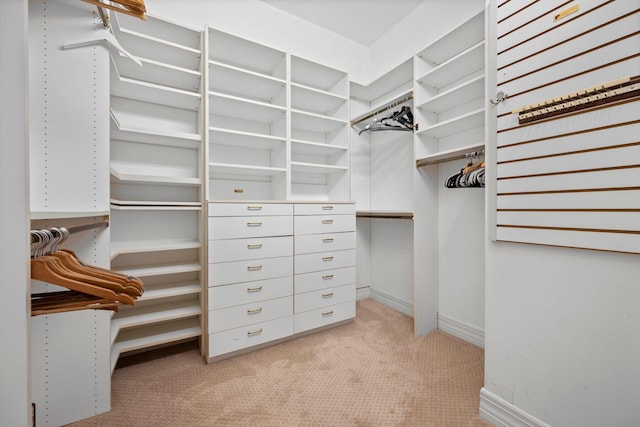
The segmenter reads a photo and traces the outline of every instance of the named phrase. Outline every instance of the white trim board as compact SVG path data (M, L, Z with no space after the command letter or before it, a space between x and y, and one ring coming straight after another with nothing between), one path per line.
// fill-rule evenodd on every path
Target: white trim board
M363 286L356 288L356 299L357 301L369 298L370 296L370 286L366 285L368 286Z
M493 424L497 427L550 427L549 425L541 421L499 397L488 391L483 387L480 392L480 414L481 418Z
M382 291L377 290L373 288L370 288L369 293L369 297L374 300L386 306L413 318L414 314L413 304L402 300L389 294Z
M438 321L437 328L442 331L446 332L463 340L478 346L484 348L484 330L458 320L438 312Z

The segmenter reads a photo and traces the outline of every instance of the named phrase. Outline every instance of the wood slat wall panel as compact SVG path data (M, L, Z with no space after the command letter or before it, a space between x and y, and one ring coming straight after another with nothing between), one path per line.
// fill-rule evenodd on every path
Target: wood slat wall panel
M585 139L583 132L565 134L554 138L539 140L534 143L525 143L514 145L501 147L497 152L497 161L500 163L520 159L526 159L543 156L600 148L604 146L611 146L636 143L640 140L640 117L634 122L623 124L617 124L615 127L593 128L588 129L590 137Z
M499 179L497 183L497 190L498 194L519 192L550 191L568 190L584 188L586 182L592 189L615 188L623 188L634 182L638 182L640 178L640 163L638 166L619 169L583 172L568 174L520 178Z
M521 42L525 39L536 35L553 27L553 15L567 5L571 3L571 0L545 0L534 2L516 2L521 4L519 11L505 19L498 18L500 32L497 41L497 52L500 54L505 50L517 43ZM531 28L537 29L532 33ZM592 2L597 0L586 0ZM500 14L500 8L497 13Z
M640 209L640 185L630 189L615 191L608 189L602 189L602 191L564 192L553 193L543 192L539 194L530 193L511 195L498 195L497 200L497 210L514 209L529 210L554 209Z
M524 2L515 0L513 1L498 1L497 14L497 22L502 23L508 19L512 18L515 14L524 12L524 10L530 7L534 4L539 2L542 0L529 1L531 2Z
M561 35L564 42L558 45L558 39L545 40L543 47L532 54L523 49L528 46L523 45L508 52L504 56L511 56L515 58L521 58L523 54L528 56L526 60L515 62L510 62L505 58L501 58L507 64L499 66L498 85L504 85L505 83L524 76L537 70L545 68L574 56L583 55L586 50L594 49L594 46L606 45L640 31L640 9L636 9L632 14L615 21L610 20L609 25L605 25L606 15L597 13L586 15L583 20L575 20L569 25L563 26L557 35Z

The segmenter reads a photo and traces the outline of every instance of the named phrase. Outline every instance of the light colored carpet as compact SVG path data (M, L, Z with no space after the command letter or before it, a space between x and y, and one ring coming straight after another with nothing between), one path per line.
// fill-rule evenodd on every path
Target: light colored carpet
M414 337L412 319L371 300L358 301L356 320L350 324L208 365L201 358L194 342L123 358L112 375L112 411L72 424L78 426L225 426L229 425L274 426L373 426L470 427L491 426L478 417L479 391L483 384L484 353L482 349L439 331L423 337Z

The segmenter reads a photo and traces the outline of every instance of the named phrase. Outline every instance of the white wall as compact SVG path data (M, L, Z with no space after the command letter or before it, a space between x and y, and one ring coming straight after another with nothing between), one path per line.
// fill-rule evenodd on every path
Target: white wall
M206 23L213 28L233 34L278 49L287 51L293 54L349 73L352 79L365 79L368 72L368 51L365 47L346 38L302 20L257 0L186 0L182 1L158 0L147 4L148 14L197 29L203 29Z
M598 426L637 427L640 420L640 288L640 264L638 256L492 242L488 245L487 260L485 354L485 389L548 424L554 426Z
M3 226L3 240L0 258L0 275L2 294L0 301L0 340L2 346L0 354L0 425L17 427L31 425L29 351L29 288L28 205L27 160L28 156L27 111L27 2L23 0L3 0L0 4L0 50L2 57L0 64L0 106L0 204L3 208L0 212L0 222Z

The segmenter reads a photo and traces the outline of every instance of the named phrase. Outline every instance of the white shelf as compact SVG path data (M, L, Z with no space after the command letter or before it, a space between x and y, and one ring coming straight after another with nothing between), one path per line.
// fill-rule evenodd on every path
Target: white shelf
M202 334L200 323L200 319L194 317L147 327L124 330L118 335L117 340L113 343L111 353L111 368L112 372L116 365L118 359L121 354L132 351L187 339L198 337Z
M183 132L162 131L155 129L147 129L136 127L126 123L123 123L117 112L111 110L111 118L110 135L112 140L118 140L160 145L171 146L183 148L199 148L201 144L201 135Z
M192 92L132 79L112 74L111 81L111 95L129 99L190 110L199 110L201 103L201 94L196 92Z
M176 206L167 204L161 205L146 206L130 205L121 206L121 205L112 204L111 207L112 210L125 211L185 211L197 211L201 210L201 206Z
M351 98L365 101L371 105L369 109L372 111L385 104L385 101L380 102L379 99L388 99L393 98L400 93L405 93L412 90L413 82L413 61L411 57L410 59L406 61L368 85L364 86L352 82L350 88L350 94Z
M345 95L347 92L347 82L344 80L344 87L340 87L340 83L345 79L347 73L307 60L291 55L291 83L305 86L340 95Z
M198 211L201 206L201 202L191 202L169 201L161 201L131 200L120 200L111 198L111 205L115 205L118 207L139 207L141 208L148 207L150 208L157 207L174 208L172 207L198 208Z
M145 284L145 289L143 295L136 300L138 301L147 301L159 299L177 297L181 296L199 294L202 292L202 288L199 282L179 282L177 283L171 283L155 284L148 287Z
M431 155L426 156L416 161L416 167L421 167L453 160L456 160L464 158L466 154L483 149L484 149L485 145L484 143L478 143L457 148L439 152Z
M190 317L198 316L201 312L200 304L198 299L173 301L169 303L127 308L122 309L114 315L111 321L111 331L112 343L115 341L120 330L130 328L137 327Z
M389 107L389 106L399 102L403 102L405 100L409 100L413 98L413 89L409 89L402 92L390 98L387 98L383 101L378 103L367 111L356 116L351 119L351 125L353 126L367 119Z
M292 109L292 128L311 131L319 133L327 133L335 130L347 125L347 121L326 116Z
M148 175L127 173L120 170L112 163L110 170L111 176L120 181L129 183L152 184L180 185L195 186L201 185L201 182L200 178L179 177L164 176Z
M159 85L183 90L190 92L200 92L201 72L141 57L137 58L141 61L142 67L127 58L120 55L111 54L111 59L117 71L118 75Z
M356 217L361 218L374 218L397 219L413 219L415 213L411 211L403 211L383 210L367 211L361 210L356 211Z
M310 155L317 156L328 156L347 152L348 148L346 147L300 140L291 140L291 153Z
M286 173L286 168L267 167L237 164L232 164L211 162L209 165L213 175L235 175L258 176L268 177Z
M348 167L329 165L311 163L297 162L291 162L292 172L295 173L320 173L324 174L331 173L346 172L348 169Z
M173 264L169 264L145 266L136 266L116 269L121 273L140 278L154 276L159 276L171 274L194 272L201 271L201 265L198 263L177 263Z
M285 70L285 53L269 47L216 30L209 29L209 60L230 65L231 66L282 79L284 80L286 75Z
M209 79L209 91L228 94L259 101L270 104L284 106L286 99L285 95L286 85L286 81L284 80L217 62L209 61L209 68L210 72Z
M30 220L34 221L38 220L57 219L76 219L109 216L109 210L99 210L97 211L54 211L50 212L38 211L34 211L30 212Z
M475 71L483 69L484 63L484 41L481 41L470 48L462 52L427 72L415 80L421 84L437 88L441 88L459 80Z
M235 130L216 127L209 127L210 137L210 143L245 147L248 148L264 150L265 149L273 149L286 143L286 139L282 137L260 134L256 133L239 131Z
M336 110L345 105L348 100L346 97L310 87L292 83L291 86L291 98L292 108L295 109L336 118L335 115ZM346 116L346 109L343 114Z
M479 98L484 96L484 76L479 76L452 88L429 99L421 104L415 107L419 109L424 109L432 112L439 113L449 110L471 100Z
M482 12L448 32L425 49L420 52L416 55L423 60L432 64L440 64L450 59L453 53L462 52L468 49L481 40L485 39L485 27L484 12Z
M228 117L262 123L271 123L283 119L285 116L286 108L280 106L258 101L251 100L216 92L210 92L209 113L215 115L222 117Z
M169 251L192 249L200 248L202 246L200 242L188 240L149 240L145 241L111 241L111 258L112 260L121 255L152 252Z
M484 126L484 109L479 109L466 114L425 128L415 133L420 136L430 136L435 138L439 138L472 129Z

